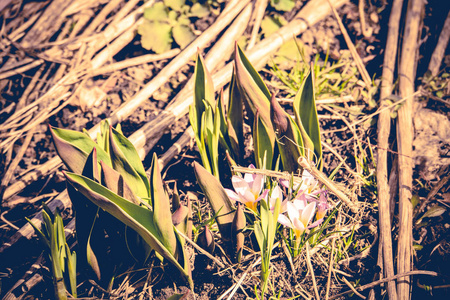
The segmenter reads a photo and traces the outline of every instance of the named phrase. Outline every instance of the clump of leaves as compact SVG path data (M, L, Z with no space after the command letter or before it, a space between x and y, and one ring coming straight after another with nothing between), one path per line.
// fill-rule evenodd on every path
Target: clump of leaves
M179 235L175 225L181 228L187 219L188 212L178 204L177 210L172 214L170 210L170 200L164 188L156 156L154 154L148 178L137 151L128 139L122 133L119 127L114 130L107 122L103 122L96 143L88 134L64 129L51 128L52 137L58 154L71 172L65 172L69 195L74 206L78 244L80 245L80 253L101 281L107 283L113 279L115 271L111 267L125 264L127 252L139 263L145 263L150 257L151 253L162 262L169 262L177 268L192 288L193 284L190 275L189 263L184 252L184 239ZM110 261L103 261L107 256L111 257ZM113 251L117 255L111 258ZM104 246L109 243L109 249Z
M184 48L194 40L196 36L193 30L192 21L196 18L202 18L210 14L210 6L207 4L203 4L199 1L173 0L163 0L165 1L155 3L152 7L147 8L144 12L144 22L138 28L138 32L141 36L141 43L144 48L158 53L162 53L171 49L174 41L180 48Z
M37 228L28 218L27 220L33 227L39 238L46 248L48 255L48 257L52 265L52 269L55 291L55 298L61 300L67 299L66 288L70 291L73 297L77 298L76 265L77 257L75 251L71 251L66 241L63 222L61 215L58 209L53 214L51 211L45 204L42 211L43 220L42 229Z

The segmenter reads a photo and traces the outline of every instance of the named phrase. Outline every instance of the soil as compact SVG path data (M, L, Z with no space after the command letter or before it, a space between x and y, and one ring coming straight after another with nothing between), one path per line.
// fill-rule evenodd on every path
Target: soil
M414 121L414 194L419 204L415 207L413 228L414 250L414 269L436 271L440 276L413 276L412 299L449 299L450 241L448 231L450 227L450 191L448 182L450 139L450 103L450 50L448 46L439 77L432 84L425 79L429 60L450 7L450 3L443 4L437 0L430 0L426 6L419 57L417 61L417 83L426 93L418 99ZM344 90L355 100L341 104L317 105L323 140L330 147L324 147L324 173L329 175L338 167L334 180L358 200L365 203L364 213L351 217L342 212L347 238L354 229L354 241L334 267L339 271L331 280L330 295L336 295L350 289L338 276L347 278L351 284L359 286L378 280L381 267L377 266L378 246L376 229L378 217L375 178L377 140L376 115L349 130L348 124L377 112L377 106L369 101L377 101L377 94L370 100L356 77ZM56 114L49 117L34 129L33 137L16 169L9 184L13 183L31 169L46 162L56 155L48 125L80 131L94 126L128 100L167 64L168 60L127 68L111 77L95 76L87 86L102 88L107 97L96 106L86 108L76 99ZM249 244L244 253L244 258L240 265L230 264L223 252L217 247L213 255L229 267L223 269L187 244L191 257L195 296L190 293L187 299L218 299L245 274L247 275L231 299L253 299L259 287L259 265L252 267L259 254ZM84 274L80 275L79 297L87 298L136 299L166 299L175 293L188 293L186 286L167 265L164 270L154 266L150 277L146 266L145 270L131 271L117 277L111 293L106 292ZM358 1L352 1L338 11L368 71L378 84L381 75L390 5L386 1L370 0L365 3L366 29L371 33L364 36L358 11ZM53 282L42 244L35 237L30 240L22 239L0 254L0 298L4 296L26 273L40 257L44 257L35 273L41 275L43 280L29 291L22 291L27 299L47 299L53 295ZM2 202L0 228L0 245L7 244L17 229L26 224L25 218L32 218L52 196L33 201L40 195L56 195L67 187L60 170L37 180L12 199ZM271 289L273 296L280 294L280 299L305 298L314 296L312 277L307 268L304 251L292 264L281 246L274 250L272 262ZM188 194L197 213L208 219L209 208L196 181L192 166L194 161L201 161L195 145L191 143L161 171L171 191L175 183L184 202ZM328 54L332 63L351 58L336 21L331 15L299 36L307 57L313 59L315 54L322 63ZM182 69L143 105L121 124L124 135L128 136L161 113L170 101L185 84L193 70L192 63ZM0 81L0 125L14 113L13 106L22 96L37 70L33 69ZM14 1L0 13L3 23L16 22L16 29L47 3L30 1ZM175 143L188 126L188 117L183 117L168 128L152 151L161 155ZM321 287L327 286L331 245L318 250L313 265L316 284ZM292 90L281 88L282 83L269 62L260 73L279 99L292 98ZM12 160L21 149L26 138L22 136L14 143L12 151L1 151L0 178L4 176ZM141 47L138 36L113 58L116 62L148 53ZM25 53L14 43L1 57L0 66L4 66L9 59L20 59ZM288 22L302 7L302 1L297 1L291 12L279 13L269 6L266 15L282 14ZM211 15L195 21L193 26L200 32L214 22L216 16ZM394 167L397 154L396 144L392 137L389 160ZM425 213L437 205L443 209L443 214L422 218ZM322 98L335 98L341 95L332 89L323 91ZM395 207L393 240L397 240L398 213ZM71 209L62 212L66 225L72 219ZM388 298L377 285L374 292L380 297ZM151 152L144 161L144 168L150 168ZM230 173L223 180L223 186L230 186ZM36 92L35 98L53 83L49 80L48 85ZM287 102L284 109L292 114L292 106ZM297 61L291 60L286 69L291 70ZM220 235L215 234L216 241L220 246ZM0 141L7 137L2 131ZM345 158L344 168L339 157ZM69 241L76 247L75 238ZM51 70L49 79L56 73ZM217 9L223 9L221 1ZM253 242L250 235L247 243Z

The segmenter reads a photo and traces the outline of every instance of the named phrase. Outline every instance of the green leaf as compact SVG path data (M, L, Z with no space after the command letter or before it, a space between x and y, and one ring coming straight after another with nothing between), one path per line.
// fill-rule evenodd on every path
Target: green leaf
M145 20L138 28L138 32L141 36L141 44L144 49L148 50L152 50L156 53L160 54L166 52L171 49L172 39L172 26L164 22L156 21L149 21Z
M281 16L277 17L278 16L271 17L273 16L265 16L261 22L261 30L265 37L267 37L271 35L271 34L275 32L284 25L286 25L287 21Z
M71 171L81 175L89 153L95 148L96 148L98 160L102 161L111 166L111 160L105 151L93 141L90 137L85 134L80 132L52 127L50 125L50 130L55 147L61 159Z
M157 2L152 6L144 10L144 18L148 20L149 21L160 21L164 20L168 18L168 12L163 2Z
M150 170L150 179L152 184L151 193L151 197L154 216L153 221L154 227L159 234L161 243L176 257L181 253L178 253L177 244L172 222L172 215L170 209L170 201L165 191L159 169L158 159L156 153L154 153Z
M295 6L295 1L293 0L270 0L271 6L277 10L282 11L291 11Z
M122 175L125 181L135 194L140 197L149 197L150 184L139 156L136 150L130 141L112 127L110 127L110 153L113 168Z
M96 205L108 212L123 223L133 229L147 242L149 246L177 267L191 285L192 282L187 271L187 266L182 266L174 256L176 252L183 252L182 248L178 251L172 252L163 245L160 231L155 227L154 220L154 213L146 208L136 205L121 197L97 183L83 176L72 173L65 173L66 178L70 184ZM171 225L172 230L175 228Z
M274 152L275 141L272 141L271 137L266 126L261 120L258 113L257 113L254 120L253 129L254 151L256 164L259 169L271 170Z
M428 218L437 217L441 215L447 211L447 209L439 205L435 205L433 206L425 212L421 219L428 217Z
M235 208L234 208L219 180L212 175L204 168L196 162L194 162L194 172L196 176L198 183L210 204L215 214L219 214L216 218L217 223L223 239L225 241L231 241L231 225L233 221Z
M296 118L296 121L305 143L305 148L310 150L314 149L314 152L317 158L316 162L320 167L322 156L322 149L320 135L320 129L315 100L315 96L313 78L314 74L312 70L299 90L294 100L293 106ZM311 155L309 155L311 160ZM306 153L307 157L308 153Z
M295 123L289 115L284 110L273 95L271 102L271 111L270 111L272 123L277 135L277 143L283 166L283 171L295 172L299 169L298 160L303 154L303 142L300 131Z
M258 73L253 67L240 48L236 43L235 52L235 68L237 84L240 88L247 105L250 109L253 116L259 111L261 119L268 128L272 127L270 119L270 101L271 95L265 84Z
M102 185L106 187L110 190L122 197L133 203L138 205L140 202L137 197L132 190L125 181L121 174L105 164L101 162L102 171L101 175L101 179Z
M188 14L191 17L203 18L209 15L210 13L210 9L209 11L208 7L202 5L201 3L197 2L192 5L190 10Z
M214 88L213 81L211 76L205 65L203 58L199 52L197 54L197 59L194 74L194 80L195 78L194 87L194 105L196 112L198 128L200 128L200 122L199 118L201 118L203 113L206 109L205 101L210 104L211 108L215 106Z
M185 0L163 0L164 4L168 7L176 11L181 11L181 9L184 5L185 4Z
M259 247L261 250L264 249L264 241L265 239L263 231L260 224L260 221L256 221L254 224L254 230L255 236L257 240Z
M243 159L245 151L243 128L244 119L243 112L243 100L237 84L236 79L235 72L233 71L230 85L229 94L229 106L227 114L227 122L228 132L232 150L233 148L233 158L240 163Z
M178 24L173 27L172 31L173 37L175 41L180 47L182 49L183 49L191 43L196 37L192 30L189 26L184 25L180 25Z

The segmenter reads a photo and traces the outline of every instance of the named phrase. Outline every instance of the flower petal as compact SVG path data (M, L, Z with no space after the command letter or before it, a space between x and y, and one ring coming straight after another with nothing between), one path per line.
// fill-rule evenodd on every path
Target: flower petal
M313 217L315 212L316 204L315 202L312 202L308 204L302 212L300 218L299 218L302 223L303 223L306 228Z
M236 201L241 202L241 199L237 193L236 193L232 190L225 188L224 189L228 197L232 200Z
M290 228L293 228L293 226L289 218L282 214L279 214L278 218L278 222L283 225Z
M245 180L238 176L234 175L233 177L232 175L232 184L235 190L238 194L243 194L246 192L244 191L250 190L250 188L248 184Z

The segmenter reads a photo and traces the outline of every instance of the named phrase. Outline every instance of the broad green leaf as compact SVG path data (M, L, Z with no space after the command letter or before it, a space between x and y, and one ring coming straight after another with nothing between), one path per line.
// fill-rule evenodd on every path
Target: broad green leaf
M281 16L278 17L277 15L275 16L265 16L261 22L261 30L265 37L269 36L283 26L287 24L287 21Z
M191 43L196 37L192 30L189 26L183 25L175 25L172 30L173 37L175 41L180 47L182 49L183 49Z
M299 166L297 161L303 154L303 141L297 126L290 116L289 116L279 104L275 97L272 97L271 104L271 118L277 137L277 142L283 166L283 171L294 172L298 170Z
M257 240L259 247L261 250L264 249L264 241L265 239L263 231L261 228L260 221L256 221L254 224L254 230L255 236Z
M259 169L271 170L274 152L275 141L272 140L267 128L260 118L258 113L257 113L254 120L253 129L254 151L256 164Z
M109 157L91 138L80 132L71 130L50 127L50 131L58 154L61 159L72 172L79 174L82 172L88 156L92 149L96 147L98 160L103 161L109 165L111 165L111 161Z
M437 204L433 206L425 212L421 219L428 217L428 218L437 217L441 215L447 211L447 209Z
M144 10L144 18L148 20L149 21L160 21L164 20L168 18L168 13L166 8L163 2L157 2L152 6Z
M282 11L291 11L295 6L295 0L270 0L271 6L277 10Z
M209 161L207 152L204 140L204 134L202 134L202 124L203 124L202 120L204 117L202 113L199 124L197 124L197 116L196 118L197 113L193 105L192 104L189 108L189 120L194 132L194 136L199 152L203 164L206 169L211 173L211 167ZM201 127L196 127L199 126Z
M159 54L169 51L171 49L172 39L172 26L164 22L156 21L152 21L144 20L143 24L140 24L138 28L138 32L141 36L141 44L144 49L151 50Z
M140 202L137 197L132 190L125 181L120 173L103 163L101 163L102 168L101 179L102 185L106 187L110 190L122 197L135 204L139 205Z
M172 222L172 215L170 209L170 201L164 189L164 187L159 169L158 159L156 153L154 153L150 170L150 180L152 184L151 193L150 197L152 201L153 212L154 214L153 222L155 230L159 233L159 239L164 246L176 257L181 254L177 248L177 243Z
M167 249L162 242L159 230L155 228L154 221L154 213L146 208L138 206L119 196L106 188L91 180L83 176L72 173L65 173L66 178L70 184L95 204L108 212L123 223L133 229L157 252L178 268L192 286L192 282L187 271L187 267L183 267L177 260L172 252ZM173 225L169 226L173 229Z
M176 11L180 11L183 6L184 6L185 2L185 0L163 0L164 4L168 7Z
M232 157L239 162L242 162L244 155L245 148L244 144L243 125L244 121L243 110L243 102L239 88L236 82L236 77L233 69L229 92L229 106L227 114L228 130L231 146L233 150Z
M210 13L209 9L205 6L198 2L197 2L192 5L188 14L190 17L194 17L201 18L208 16Z
M298 126L302 134L303 139L305 143L305 148L310 149L310 151L312 146L317 157L316 163L321 165L322 153L322 149L320 135L320 129L315 100L315 96L313 79L314 73L311 71L299 90L294 100L293 106L297 123Z
M236 43L235 52L235 68L237 84L240 88L246 102L246 104L250 109L253 116L257 114L257 110L260 114L260 118L268 128L272 127L270 119L270 101L271 95L265 84L258 73L253 67L240 48ZM274 137L270 139L274 140Z
M111 160L105 151L94 142L91 138L80 132L69 130L50 127L50 131L57 151L61 159L71 171L81 175L89 153L96 147L97 153L98 161L104 161L106 164L111 165Z
M129 140L110 126L110 154L113 168L122 175L125 181L135 194L140 197L149 197L150 184L139 156L136 150Z
M196 162L194 162L194 170L198 183L210 204L215 214L219 214L216 218L217 223L219 227L220 232L224 241L231 241L231 225L233 221L234 215L235 210L220 182L220 181L211 174L204 168Z

